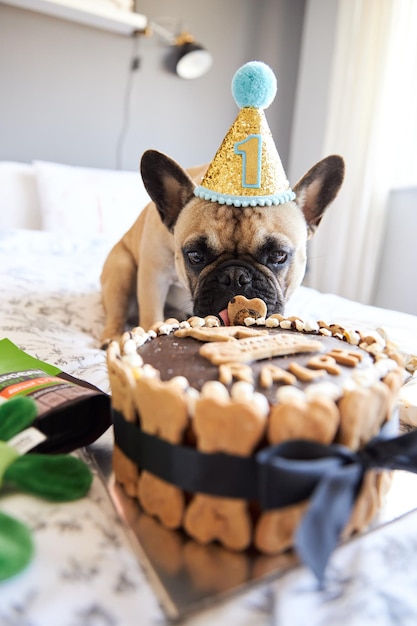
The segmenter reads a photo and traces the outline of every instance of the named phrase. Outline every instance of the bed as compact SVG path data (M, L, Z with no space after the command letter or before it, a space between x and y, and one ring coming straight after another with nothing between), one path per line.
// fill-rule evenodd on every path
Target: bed
M108 252L148 200L138 173L95 170L44 162L25 164L0 162L0 340L5 336L26 352L110 393L105 358L99 339L104 320L99 283L100 270ZM25 521L32 528L36 542L36 557L24 573L0 585L0 623L40 626L106 624L162 624L167 619L148 575L140 565L120 519L97 472L89 496L81 501L58 506L16 493L1 494L0 509ZM330 587L319 592L313 576L303 567L291 568L235 595L203 607L195 614L183 619L188 624L212 624L216 620L236 624L304 624L307 613L311 624L335 624L343 618L345 625L366 623L391 624L412 624L417 614L415 555L417 514L409 491L416 489L409 474L401 491L396 494L394 519L337 549L331 561ZM401 393L400 416L405 429L417 426L417 389L415 372L417 365L417 316L367 306L302 286L288 304L287 313L310 319L324 319L361 327L378 328L397 344L405 356L410 376Z

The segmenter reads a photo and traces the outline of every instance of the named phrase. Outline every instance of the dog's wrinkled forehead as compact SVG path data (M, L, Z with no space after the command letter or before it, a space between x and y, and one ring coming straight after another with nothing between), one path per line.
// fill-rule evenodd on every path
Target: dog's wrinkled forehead
M177 231L182 247L188 247L192 245L205 246L215 253L225 252L248 253L255 251L264 245L266 239L273 237L279 242L288 246L295 246L306 238L306 224L302 213L293 201L281 206L239 208L199 201L190 203L178 220Z

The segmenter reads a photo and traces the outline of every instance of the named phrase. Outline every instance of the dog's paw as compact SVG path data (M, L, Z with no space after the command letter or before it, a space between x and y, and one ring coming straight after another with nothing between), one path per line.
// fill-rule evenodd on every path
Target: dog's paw
M109 346L114 340L109 338L104 339L102 338L100 342L100 344L99 348L104 351L108 351L107 350Z
M117 342L120 346L122 343L122 338L125 330L121 331L113 329L109 329L105 328L101 335L100 339L98 341L99 346L102 350L106 351L108 347L112 342Z

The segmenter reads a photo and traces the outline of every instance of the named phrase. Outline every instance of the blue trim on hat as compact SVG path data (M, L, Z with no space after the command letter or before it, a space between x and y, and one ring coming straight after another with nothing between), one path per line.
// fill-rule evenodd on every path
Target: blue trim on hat
M274 194L263 196L238 196L218 193L202 186L197 186L194 191L194 195L202 199L221 204L225 204L230 206L241 207L269 206L283 204L291 201L295 199L296 195L291 189Z

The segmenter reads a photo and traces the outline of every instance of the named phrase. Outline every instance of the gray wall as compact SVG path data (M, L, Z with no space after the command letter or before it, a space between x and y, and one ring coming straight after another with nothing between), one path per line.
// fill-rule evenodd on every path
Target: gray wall
M417 291L415 287L415 269L417 265L417 249L416 244L417 222L417 186L393 189L389 195L387 206L387 216L384 235L381 250L378 275L376 281L374 297L372 304L384 308L393 309L412 314L417 316Z
M184 81L165 71L163 64L166 48L158 37L139 38L138 52L142 60L140 70L133 74L130 98L131 116L122 154L121 168L136 170L142 153L146 148L155 148L166 152L185 166L210 161L238 111L230 92L230 80L241 63L256 59L270 63L277 75L279 87L277 97L266 114L285 168L289 161L291 132L305 0L213 0L206 2L191 0L139 0L137 9L152 19L170 16L177 19L214 53L214 66L206 76L193 81ZM86 166L117 168L117 144L123 121L123 112L130 66L135 44L134 38L117 35L0 4L0 159L28 162L39 159Z

